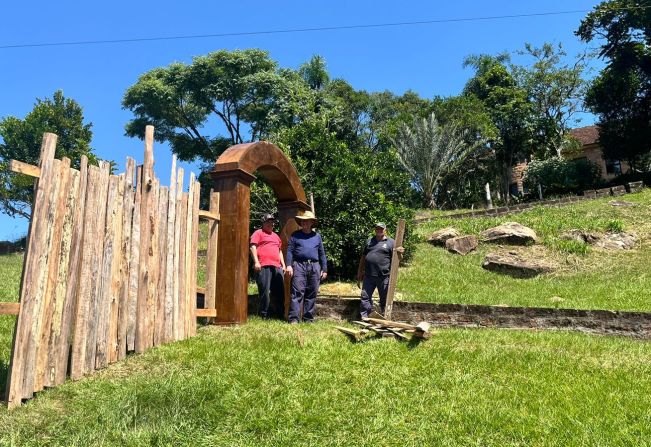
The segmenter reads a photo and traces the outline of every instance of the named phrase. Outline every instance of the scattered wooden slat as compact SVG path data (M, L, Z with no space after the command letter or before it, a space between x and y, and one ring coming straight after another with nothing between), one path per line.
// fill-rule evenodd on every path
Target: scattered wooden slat
M216 309L212 308L214 309L196 309L196 317L216 317Z
M16 302L17 303L9 302L0 302L0 315L19 315L20 303Z
M367 322L359 321L352 321L353 324L356 324L365 328L369 328L369 327L373 326L373 325Z
M378 324L387 327L397 328L410 329L415 329L416 326L406 323L396 322L388 320L383 319L371 318L364 318L363 321Z
M215 301L216 287L217 259L217 246L219 226L218 221L214 220L208 223L208 237L206 279L206 292L204 298L204 307L210 309L215 309L216 305ZM211 189L210 194L210 201L209 210L213 213L217 213L219 209L220 194Z
M40 177L41 171L39 167L21 161L15 160L10 160L9 170L15 173L19 173L25 175L37 178Z
M77 314L78 291L82 261L84 222L88 180L88 158L82 155L80 163L78 192L74 200L73 228L71 237L70 258L66 283L65 302L62 318L60 340L57 344L57 350L54 368L54 386L63 383L65 379L68 367L68 361L71 355L71 340L76 326L74 318Z
M361 332L361 331L339 326L335 326L335 328L354 339L356 341L357 341L361 340L363 336Z
M199 210L199 218L203 218L218 221L220 220L220 216L217 212L203 210Z
M393 301L398 277L399 259L398 248L402 247L405 230L405 219L399 219L395 240L395 243L392 255L391 267L390 271L389 280L385 309L385 315L387 319L390 319L392 314Z
M38 273L38 264L43 248L40 242L42 227L49 205L47 201L49 184L52 178L52 167L57 137L53 134L47 133L43 136L39 164L41 175L35 188L35 195L28 235L28 252L24 259L20 295L20 309L14 331L11 356L7 379L6 391L8 407L12 408L19 405L23 396L23 386L27 364L27 359L30 340L30 333L34 316L33 282Z

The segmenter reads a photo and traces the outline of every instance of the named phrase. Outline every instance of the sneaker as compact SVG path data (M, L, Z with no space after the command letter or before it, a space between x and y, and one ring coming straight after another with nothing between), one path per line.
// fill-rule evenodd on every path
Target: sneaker
M290 323L289 324L293 325L298 324L298 321L296 320L292 320L288 322Z

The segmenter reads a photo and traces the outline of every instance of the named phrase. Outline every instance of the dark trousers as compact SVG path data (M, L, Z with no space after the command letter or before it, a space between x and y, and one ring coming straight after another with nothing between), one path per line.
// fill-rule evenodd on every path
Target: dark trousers
M284 318L284 281L282 269L274 266L263 266L261 270L257 273L256 282L258 287L259 297L258 314L264 318L271 317Z
M294 272L291 284L291 299L288 319L291 322L300 320L300 312L301 306L303 303L303 321L314 321L315 315L316 298L319 289L321 270L319 262L304 263L294 262L292 267Z
M362 318L368 317L373 309L373 305L372 296L376 287L379 295L381 313L384 313L389 283L389 276L372 276L364 275L363 285L361 293L360 312Z

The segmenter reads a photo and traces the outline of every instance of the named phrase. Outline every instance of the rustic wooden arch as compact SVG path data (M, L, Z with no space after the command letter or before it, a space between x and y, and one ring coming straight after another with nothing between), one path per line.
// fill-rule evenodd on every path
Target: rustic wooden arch
M296 215L309 208L306 202L306 196L295 167L280 149L272 143L263 141L232 146L219 157L211 174L214 184L214 190L220 193L219 209L220 219L217 262L215 303L216 307L216 323L233 324L246 322L248 299L247 287L248 281L250 199L250 184L255 178L254 173L261 175L273 189L278 200L280 231L284 252L289 237L298 227L294 219ZM289 283L286 277L286 308L288 303Z

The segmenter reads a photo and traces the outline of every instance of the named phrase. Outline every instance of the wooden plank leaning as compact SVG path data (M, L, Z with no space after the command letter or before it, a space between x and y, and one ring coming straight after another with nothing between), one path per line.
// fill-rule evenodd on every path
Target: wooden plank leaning
M398 225L392 257L388 288L385 309L385 315L387 319L391 318L393 303L398 276L398 269L401 256L398 252L398 249L402 247L405 230L405 219L399 219Z
M35 193L29 230L27 250L23 263L23 271L20 290L20 309L14 331L12 351L7 379L6 393L8 406L12 408L19 405L24 395L23 391L31 333L34 314L35 301L33 297L34 293L34 277L38 275L39 260L44 248L40 241L48 206L47 199L52 177L52 168L57 138L54 134L46 133L43 138L39 164L40 176L35 188Z
M70 159L64 158L59 164L58 172L54 171L58 178L58 188L53 188L53 202L51 206L50 220L52 235L48 249L49 253L47 278L43 300L43 310L41 314L41 327L36 356L36 365L34 383L34 392L41 391L44 387L49 350L49 344L52 325L55 318L55 311L57 307L57 298L64 298L56 294L57 283L61 266L61 250L63 238L63 228L71 177L70 166Z
M60 342L57 343L58 349L54 363L54 386L63 383L66 377L68 366L68 361L71 355L71 344L72 336L75 330L75 316L77 315L78 291L83 254L84 221L88 179L88 160L86 156L82 156L80 161L79 180L79 188L74 209L73 226L71 239L70 258L66 283L65 300L61 325Z

